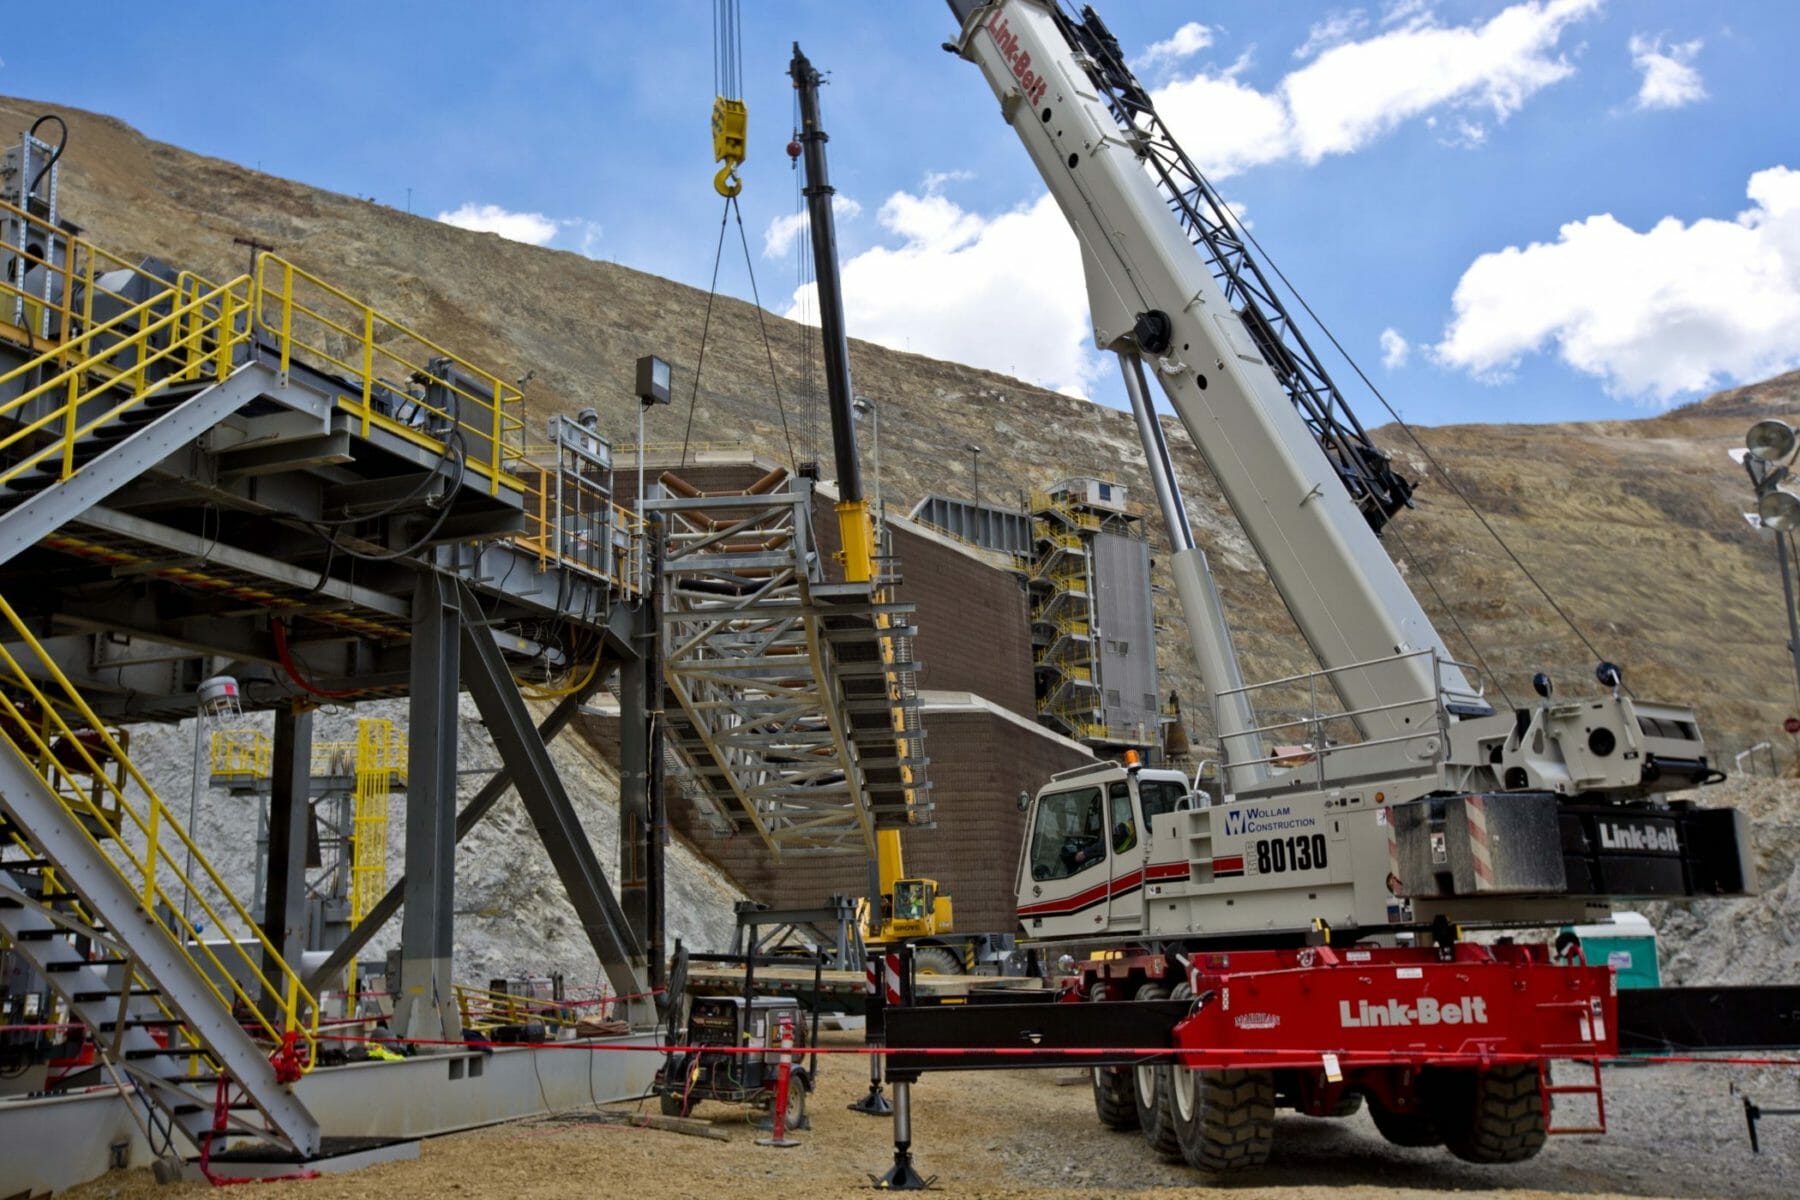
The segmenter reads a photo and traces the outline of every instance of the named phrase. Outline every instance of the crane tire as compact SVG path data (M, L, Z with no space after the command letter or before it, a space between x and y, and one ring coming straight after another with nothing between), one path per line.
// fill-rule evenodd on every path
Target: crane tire
M1131 1069L1122 1067L1093 1067L1091 1071L1094 1102L1097 1116L1102 1126L1113 1131L1129 1131L1138 1129L1138 1116L1134 1097ZM1106 985L1097 985L1090 993L1090 1002L1106 1002L1112 998Z
M1170 1090L1172 1086L1172 1067L1166 1063L1136 1065L1132 1069L1133 1094L1139 1129L1155 1153L1167 1161L1181 1162L1182 1153L1176 1130ZM1141 1001L1190 998L1191 992L1184 982L1172 992L1164 984L1148 984L1138 990L1135 999Z
M1171 1069L1172 1110L1183 1160L1191 1167L1209 1176L1231 1175L1264 1164L1272 1149L1276 1093L1272 1070L1190 1069L1177 1065Z
M1445 1115L1445 1146L1453 1156L1473 1163L1502 1164L1522 1162L1535 1156L1544 1146L1548 1131L1538 1063L1511 1063L1474 1071L1445 1071L1444 1100L1438 1106Z
M913 951L914 975L965 975L965 968L960 958L950 948L941 946L917 946Z

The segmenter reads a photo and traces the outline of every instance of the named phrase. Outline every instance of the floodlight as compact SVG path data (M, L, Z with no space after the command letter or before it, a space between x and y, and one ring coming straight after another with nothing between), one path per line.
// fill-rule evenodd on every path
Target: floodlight
M1757 510L1763 527L1785 533L1800 530L1800 496L1787 487L1778 487L1769 490L1759 497Z
M636 394L644 407L656 404L669 404L672 398L671 371L669 364L658 357L651 355L642 357L637 361Z
M1783 460L1793 454L1796 444L1796 433L1787 423L1773 418L1757 421L1746 434L1746 447L1750 454L1765 462L1775 462Z

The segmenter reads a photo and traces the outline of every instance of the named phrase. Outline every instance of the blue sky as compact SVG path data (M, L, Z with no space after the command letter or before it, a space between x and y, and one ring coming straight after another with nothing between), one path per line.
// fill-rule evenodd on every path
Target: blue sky
M1099 6L1172 126L1324 318L1408 418L1428 423L1632 417L1800 364L1800 115L1792 101L1791 50L1800 43L1800 4L1748 0L1392 0L1336 5L1257 0L1114 0ZM414 209L707 286L722 204L711 188L712 13L710 4L349 4L320 0L305 6L65 4L71 26L106 25L106 60L83 38L0 43L0 92L113 113L155 138L332 189ZM1090 349L1073 245L976 67L938 49L954 30L941 1L744 0L742 62L752 141L741 200L764 302L791 311L798 263L776 228L796 212L796 182L783 149L794 120L786 66L794 39L833 77L825 99L852 334L1119 402L1113 368ZM748 299L742 254L727 256L720 287ZM1353 404L1371 425L1383 414L1334 362Z

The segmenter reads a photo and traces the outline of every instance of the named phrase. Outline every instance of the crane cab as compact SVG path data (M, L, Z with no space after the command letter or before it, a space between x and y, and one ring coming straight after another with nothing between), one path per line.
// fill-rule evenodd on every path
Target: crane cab
M1058 774L1040 791L1028 807L1028 829L1017 877L1017 912L1028 937L1102 936L1143 931L1145 882L1162 878L1187 878L1187 863L1177 838L1169 835L1167 815L1191 802L1189 781L1180 772L1105 762Z
M893 885L891 911L884 913L886 920L876 939L883 942L911 938L931 937L953 931L952 901L950 897L940 894L935 880L920 878L897 879Z

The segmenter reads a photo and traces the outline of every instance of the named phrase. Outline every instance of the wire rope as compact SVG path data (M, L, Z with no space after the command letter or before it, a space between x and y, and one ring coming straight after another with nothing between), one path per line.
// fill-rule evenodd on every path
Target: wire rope
M712 276L708 294L697 358L696 368L683 440L680 464L685 467L690 443L710 328L710 320L717 295L718 276L722 257L722 249L731 212L731 198L727 197L723 208Z
M790 469L796 464L793 443L775 361L772 342L767 328L765 311L761 304L752 261L739 207L733 196L729 202L736 217L760 332L764 345L788 456Z
M1227 209L1228 218L1241 236L1249 242L1307 315L1441 479L1467 508L1514 565L1596 660L1601 662L1605 657L1573 617L1522 559L1453 476L1394 407L1309 303L1246 225ZM1195 170L1202 183L1210 189L1213 185Z

